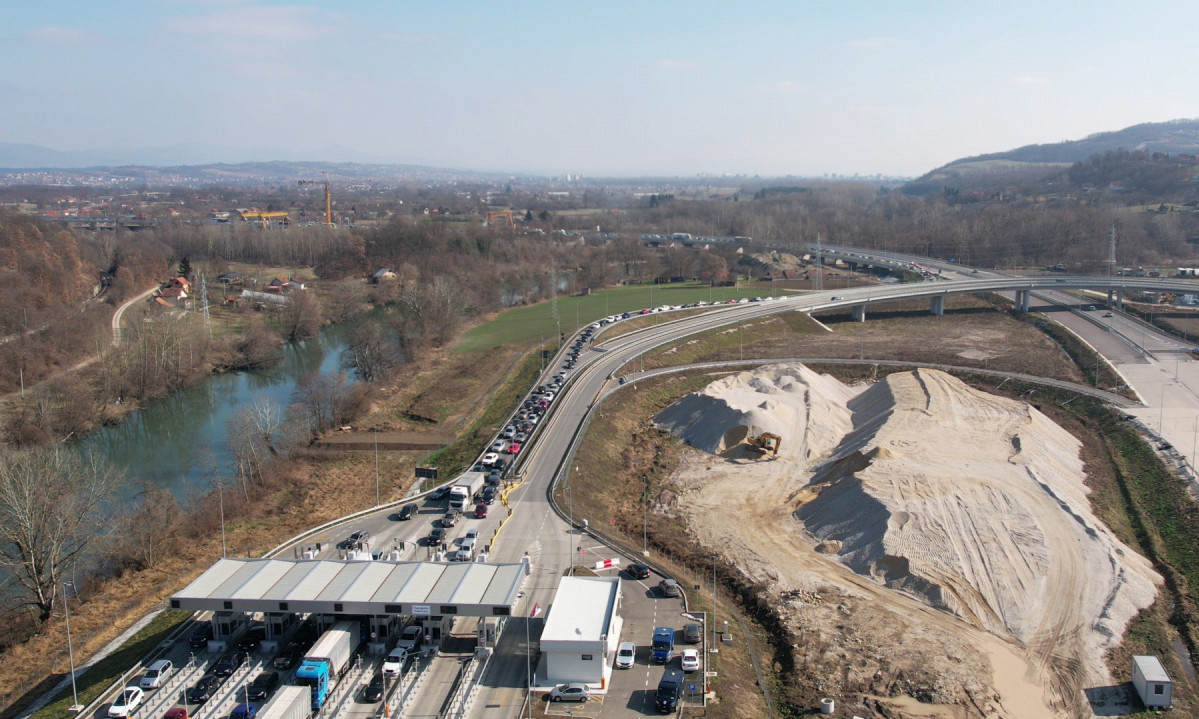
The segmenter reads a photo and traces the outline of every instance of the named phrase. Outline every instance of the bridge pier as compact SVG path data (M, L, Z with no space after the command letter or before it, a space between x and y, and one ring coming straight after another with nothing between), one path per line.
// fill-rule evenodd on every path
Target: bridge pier
M931 297L931 303L930 310L933 315L943 316L945 305L945 296L942 295Z
M1116 289L1114 288L1108 290L1106 307L1109 309L1116 309L1123 310L1123 288Z
M865 303L860 305L851 306L851 315L854 320L860 322L865 322Z
M1018 312L1029 312L1030 302L1031 290L1015 290L1015 310Z

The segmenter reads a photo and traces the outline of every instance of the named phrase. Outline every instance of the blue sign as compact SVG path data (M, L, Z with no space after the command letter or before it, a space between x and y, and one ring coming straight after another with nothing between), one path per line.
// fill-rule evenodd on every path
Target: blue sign
M693 683L689 683L689 691L694 692L696 691L696 685Z

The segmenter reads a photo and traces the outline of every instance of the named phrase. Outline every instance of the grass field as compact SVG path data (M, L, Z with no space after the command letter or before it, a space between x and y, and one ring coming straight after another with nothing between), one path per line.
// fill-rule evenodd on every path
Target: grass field
M534 345L552 339L559 331L568 336L581 327L613 314L636 311L665 304L676 305L700 301L718 301L736 298L769 295L768 288L746 286L734 287L716 287L695 283L678 283L663 285L628 285L583 296L560 297L557 302L559 319L553 318L551 302L513 308L498 315L495 319L469 330L455 347L455 352L471 353L511 343Z

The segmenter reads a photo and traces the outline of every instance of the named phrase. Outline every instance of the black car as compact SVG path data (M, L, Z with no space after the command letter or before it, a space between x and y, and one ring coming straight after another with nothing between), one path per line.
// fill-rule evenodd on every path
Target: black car
M701 642L701 627L697 624L692 623L684 625L683 630L683 642L690 644L695 644Z
M628 566L628 574L635 579L646 579L650 577L651 572L648 566L640 563L635 563Z
M438 501L447 498L450 493L450 486L443 486L436 489L429 495L429 499L433 501Z
M189 704L202 704L211 698L216 691L224 682L226 678L213 674L206 674L197 683L187 690L186 699Z
M411 503L402 507L398 514L398 519L402 521L410 520L412 516L416 514L419 508L416 503Z
M225 653L220 658L212 668L211 673L217 676L224 677L231 676L242 663L243 655L239 653Z
M247 688L246 693L249 700L259 701L265 700L279 684L279 672L264 672L257 675Z
M295 666L302 657L304 652L300 647L293 644L293 645L285 649L276 656L272 661L273 668L280 670L288 670Z
M364 689L362 695L362 701L365 703L376 703L382 700L384 688L384 680L382 674L376 674L368 685Z
M196 625L189 639L189 643L192 648L200 648L206 646L208 641L214 637L213 628L211 622L201 622Z
M428 546L432 547L441 546L444 540L445 529L439 526L436 526L431 529L426 542Z
M261 643L266 637L266 632L265 627L258 626L250 628L242 638L238 641L238 647L242 652L251 653L257 651L260 647Z

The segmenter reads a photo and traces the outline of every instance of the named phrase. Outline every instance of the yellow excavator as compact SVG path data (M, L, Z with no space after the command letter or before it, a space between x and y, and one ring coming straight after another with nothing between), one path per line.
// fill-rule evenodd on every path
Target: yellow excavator
M768 452L773 455L777 455L781 445L781 437L773 433L764 433L756 437L752 435L747 436L746 440L748 448L764 454Z

